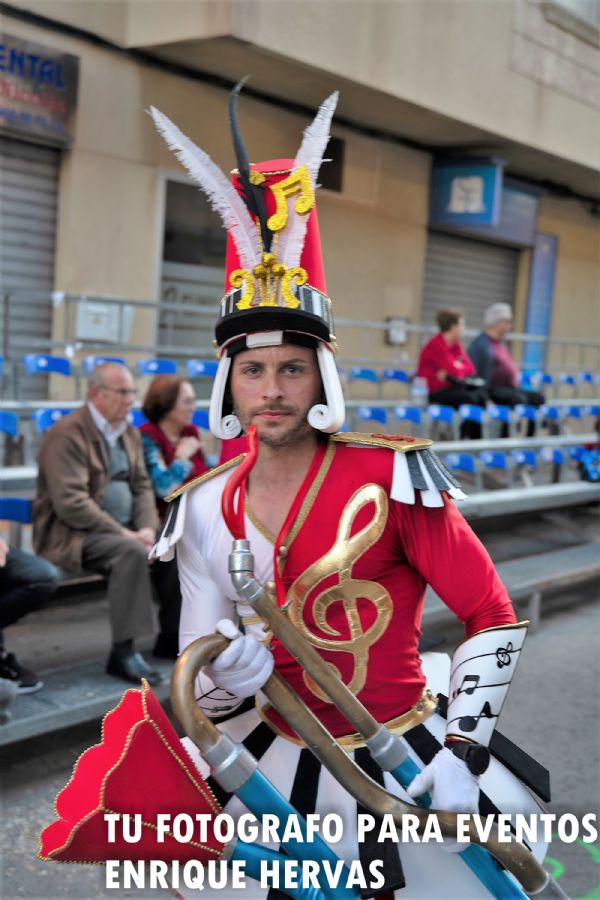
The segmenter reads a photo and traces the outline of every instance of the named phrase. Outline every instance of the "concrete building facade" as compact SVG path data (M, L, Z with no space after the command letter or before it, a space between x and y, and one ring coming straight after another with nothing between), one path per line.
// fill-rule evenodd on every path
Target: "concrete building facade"
M252 76L239 104L241 123L252 159L293 156L315 108L335 88L341 93L332 133L338 158L334 177L324 176L318 202L328 284L337 319L381 321L389 317L430 326L434 307L464 302L471 328L479 328L481 311L492 300L507 299L515 308L516 328L556 337L598 341L600 264L598 243L600 64L598 4L589 0L509 0L429 2L263 2L259 0L17 0L3 7L4 56L0 56L0 76L14 83L21 73L9 70L11 39L78 59L78 91L72 111L70 139L59 142L30 133L5 111L12 103L4 90L0 134L7 154L30 145L56 147L56 200L52 273L44 273L31 309L49 308L49 339L87 351L110 319L113 338L139 349L130 356L147 356L156 343L185 355L209 353L212 319L222 292L222 236L217 219L162 142L145 111L152 104L166 113L227 172L235 165L227 124L227 91L242 75ZM497 223L481 227L437 221L432 212L437 189L434 173L445 166L466 166L468 187L478 166L494 170L502 206ZM343 357L411 361L417 350L414 338L390 347L383 332L342 325L338 328ZM543 359L533 354L529 362L554 367L597 367L593 350L562 357L554 347ZM19 295L35 283L3 276L3 294L12 292L13 318ZM124 309L115 327L116 307L101 306L110 297L147 302L147 307ZM88 297L87 311L65 301L62 294ZM168 303L187 304L191 313L169 310ZM23 331L11 350L25 353ZM13 248L20 238L12 232L7 239ZM554 260L543 262L549 247Z

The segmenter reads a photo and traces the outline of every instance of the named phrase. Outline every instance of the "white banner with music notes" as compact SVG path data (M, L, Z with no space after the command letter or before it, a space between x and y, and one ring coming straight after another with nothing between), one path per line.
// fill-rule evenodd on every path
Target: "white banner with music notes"
M461 737L488 746L517 664L526 635L528 623L519 623L485 630L469 638L460 644L453 657L451 669L447 722L447 736Z

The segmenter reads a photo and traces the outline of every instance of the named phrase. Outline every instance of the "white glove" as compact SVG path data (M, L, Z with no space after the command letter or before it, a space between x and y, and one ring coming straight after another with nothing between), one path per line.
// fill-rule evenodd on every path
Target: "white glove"
M204 671L218 687L240 698L246 698L255 694L267 681L273 671L274 661L271 652L251 635L242 635L236 625L229 619L222 619L217 624L215 630L233 642L210 664L204 667Z
M431 795L433 809L442 811L472 813L478 813L479 785L479 778L470 772L465 762L454 755L450 749L443 747L433 759L412 781L405 790L414 799L427 792ZM459 852L465 849L466 845L446 838L442 847L447 853Z

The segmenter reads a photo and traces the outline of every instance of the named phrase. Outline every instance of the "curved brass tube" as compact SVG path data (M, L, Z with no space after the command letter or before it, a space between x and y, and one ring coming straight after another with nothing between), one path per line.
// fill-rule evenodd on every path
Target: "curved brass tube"
M219 634L214 634L203 637L189 645L178 658L173 669L171 679L171 702L175 715L188 736L203 753L213 748L217 743L221 735L214 722L199 709L195 697L195 679L201 668L221 653L230 643L228 639Z
M277 673L273 673L262 690L270 701L318 758L357 801L378 816L390 814L397 825L402 826L402 816L410 814L419 819L419 831L423 830L430 815L437 816L441 833L455 840L457 817L455 813L423 809L406 803L388 792L360 770L311 711L306 707L289 686ZM201 751L210 750L219 739L221 733L197 706L194 697L194 684L197 673L227 646L228 640L219 635L210 635L193 642L178 659L172 674L171 697L174 710L182 726ZM513 874L528 894L534 895L544 891L549 881L548 874L527 849L518 842L504 843L499 840L496 827L487 843L482 842L471 823L468 832L471 842L482 845Z

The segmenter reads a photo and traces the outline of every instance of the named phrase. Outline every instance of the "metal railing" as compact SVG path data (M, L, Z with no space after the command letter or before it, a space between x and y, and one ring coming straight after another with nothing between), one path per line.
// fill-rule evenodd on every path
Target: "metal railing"
M158 355L183 360L190 358L213 356L212 331L218 311L217 303L209 307L178 302L160 302L99 295L56 292L17 291L1 294L0 324L1 330L0 351L8 368L27 352L49 352L60 353L72 358L79 352ZM415 368L421 346L438 330L431 326L402 321L406 341L394 347L385 341L391 326L389 321L360 320L336 316L336 330L342 351L339 358L340 365L362 365L375 366L394 365L411 370ZM516 359L520 361L525 343L542 345L547 365L543 368L553 374L566 370L574 374L585 371L600 372L600 342L569 337L547 337L514 332L508 336ZM32 312L44 300L56 310L61 307L60 337L55 324L55 337L29 338L14 331L11 310L31 306ZM114 308L115 319L111 319L111 330L118 338L84 338L78 333L77 310L84 305L99 304L110 310ZM122 338L126 331L137 331L136 312L154 315L154 334L166 334L166 341L138 342ZM355 355L343 355L344 344L361 348ZM197 336L188 344L175 339L183 333ZM465 342L480 332L470 329L465 331Z

